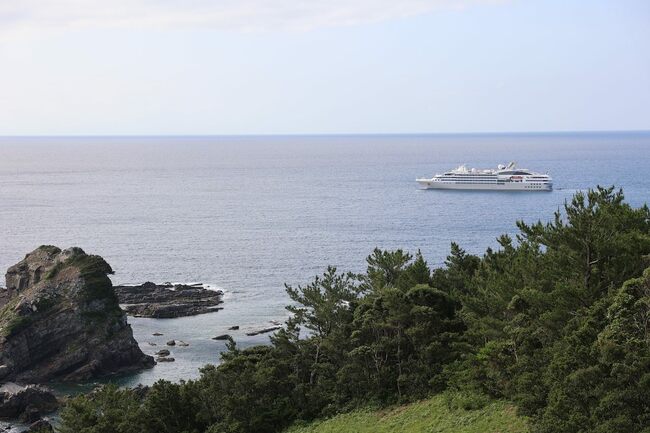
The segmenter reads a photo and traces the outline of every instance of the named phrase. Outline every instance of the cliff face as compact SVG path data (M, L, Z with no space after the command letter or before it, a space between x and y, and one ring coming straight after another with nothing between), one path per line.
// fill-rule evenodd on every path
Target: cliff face
M101 257L87 254L79 248L71 248L63 251L54 246L41 246L7 271L6 278L7 288L0 298L0 381L41 382L50 380L75 381L84 380L104 375L150 367L154 364L153 358L142 353L132 335L132 330L120 308L108 274L112 274L112 269Z

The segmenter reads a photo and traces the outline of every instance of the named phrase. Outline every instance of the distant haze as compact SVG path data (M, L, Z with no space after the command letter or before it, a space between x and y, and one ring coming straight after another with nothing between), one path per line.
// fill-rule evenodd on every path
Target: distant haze
M113 0L59 1L21 0L0 2L0 135L279 134L616 130L650 130L650 3L646 0L553 0L543 1L521 0L304 0Z

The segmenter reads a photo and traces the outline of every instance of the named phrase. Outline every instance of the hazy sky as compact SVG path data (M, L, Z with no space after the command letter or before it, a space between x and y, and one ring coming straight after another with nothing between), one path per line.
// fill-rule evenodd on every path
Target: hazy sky
M530 131L650 129L650 0L613 0L239 0L0 0L0 135L83 134L230 134Z

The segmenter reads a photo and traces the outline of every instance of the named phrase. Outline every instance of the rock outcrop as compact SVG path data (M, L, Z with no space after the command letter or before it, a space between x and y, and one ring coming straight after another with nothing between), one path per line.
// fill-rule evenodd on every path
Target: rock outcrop
M217 306L222 303L222 292L204 288L200 285L167 284L159 285L149 282L136 286L114 286L120 303L127 314L137 317L160 318L174 318L214 312L222 308Z
M67 250L64 252L58 248L53 246L41 246L26 256L24 260L9 268L5 276L6 282L6 288L0 292L0 306L4 305L17 293L40 282L46 272L58 264L58 263L67 259L69 254L73 253L74 249Z
M130 371L153 366L155 360L142 352L133 337L132 330L120 308L108 274L112 274L112 269L101 257L87 254L79 248L71 248L63 251L54 246L42 246L26 256L24 260L9 268L6 275L6 288L0 297L0 380L27 383L37 383L55 379L63 381L79 381L114 373Z
M21 386L14 383L5 383L0 388L0 418L7 419L14 419L19 418L23 421L29 423L37 421L43 415L52 412L58 408L58 401L52 392L45 387L34 385Z

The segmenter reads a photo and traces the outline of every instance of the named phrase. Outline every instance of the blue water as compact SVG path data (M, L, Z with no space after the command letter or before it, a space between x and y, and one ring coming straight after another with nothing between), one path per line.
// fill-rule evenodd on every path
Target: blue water
M545 220L576 192L599 184L623 186L629 202L637 206L650 201L650 133L358 136L299 137L0 138L0 269L5 269L39 245L80 246L90 253L102 255L115 269L114 283L138 283L146 281L203 282L223 288L226 294L223 312L180 319L128 319L145 353L154 353L169 339L185 340L190 346L171 350L176 361L121 380L128 384L196 377L200 365L216 361L225 344L210 339L232 325L241 325L241 331L231 333L242 346L268 341L268 336L244 337L244 332L286 318L284 283L304 284L330 264L352 271L364 270L364 258L376 247L421 250L430 264L441 265L453 240L472 253L482 253L502 233L515 233L515 220ZM475 167L492 167L512 160L529 169L548 172L554 177L554 192L516 192L420 191L413 179L464 164ZM152 332L163 332L163 337L152 337Z

